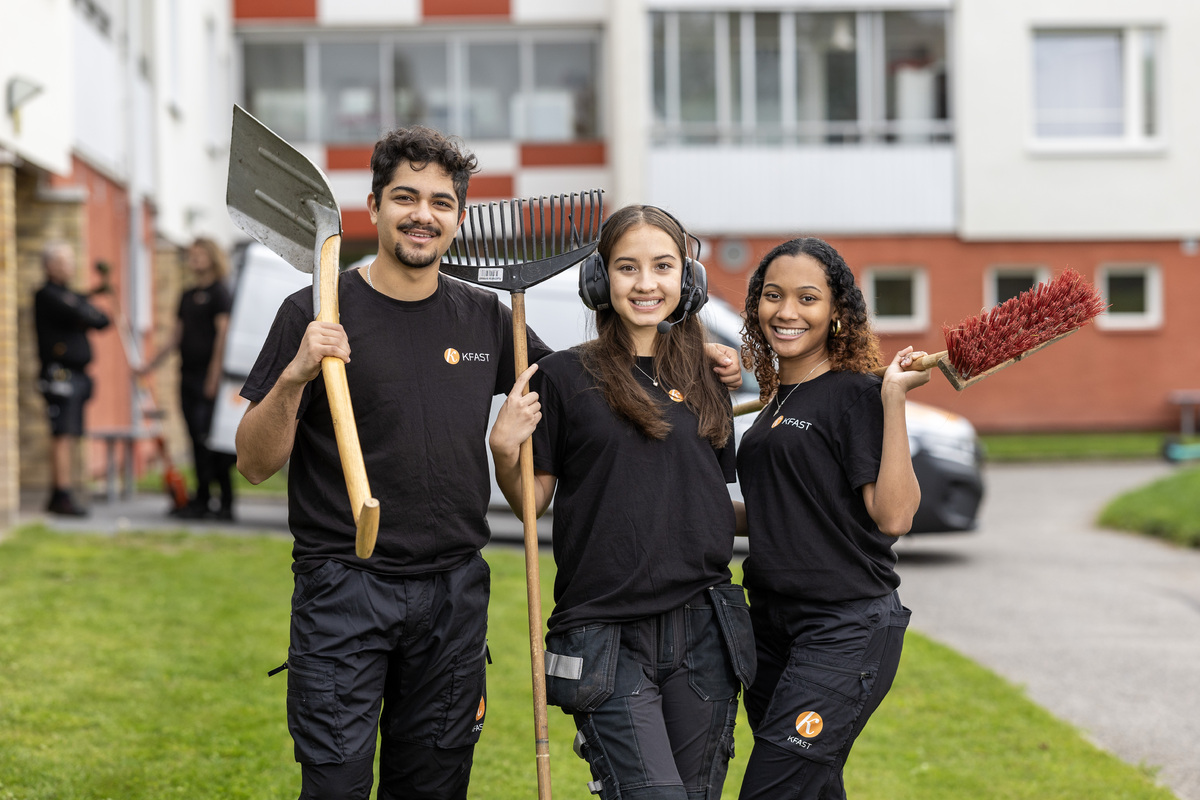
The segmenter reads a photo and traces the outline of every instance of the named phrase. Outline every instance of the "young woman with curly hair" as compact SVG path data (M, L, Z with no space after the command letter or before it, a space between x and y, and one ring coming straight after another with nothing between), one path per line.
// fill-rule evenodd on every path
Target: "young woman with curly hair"
M898 665L909 612L899 601L892 543L910 529L921 495L910 459L904 413L906 391L930 380L927 372L905 371L915 356L910 346L895 356L881 379L870 372L881 364L878 341L870 327L865 301L844 259L823 240L806 238L785 242L767 254L749 280L744 337L746 367L754 369L766 406L741 441L737 458L750 552L743 566L757 648L758 673L744 700L755 740L740 798L845 798L841 772L853 743L891 685Z

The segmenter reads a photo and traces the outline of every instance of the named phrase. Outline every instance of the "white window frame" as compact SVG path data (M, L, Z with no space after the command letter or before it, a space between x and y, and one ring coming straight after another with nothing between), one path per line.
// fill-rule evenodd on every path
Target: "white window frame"
M996 289L996 282L1000 277L1033 274L1035 285L1049 281L1051 277L1049 268L1045 265L1033 264L1016 264L1010 263L990 266L985 271L983 293L985 307L990 309L998 305L998 295Z
M880 333L908 333L925 331L929 326L929 286L927 270L921 267L881 266L864 269L863 284L865 299L875 330ZM881 317L876 313L875 304L876 291L875 283L878 278L895 278L906 277L912 279L913 295L913 314L905 316L893 316Z
M1163 286L1161 269L1157 264L1139 263L1111 263L1102 265L1097 269L1096 284L1108 303L1108 281L1110 277L1124 275L1143 275L1145 279L1146 293L1146 312L1113 312L1109 309L1095 319L1096 327L1102 330L1124 331L1160 329L1164 320L1163 299Z
M1160 23L1134 23L1126 24L1074 22L1070 24L1032 24L1028 38L1030 132L1027 148L1033 155L1075 155L1088 156L1098 154L1159 155L1166 151L1166 116L1164 106L1166 87L1165 66L1167 62L1165 26ZM1120 136L1054 137L1037 135L1037 77L1035 58L1035 38L1039 33L1075 33L1088 31L1121 33L1124 110L1124 134ZM1142 81L1142 60L1147 35L1153 35L1156 54L1154 135L1144 133L1146 99Z

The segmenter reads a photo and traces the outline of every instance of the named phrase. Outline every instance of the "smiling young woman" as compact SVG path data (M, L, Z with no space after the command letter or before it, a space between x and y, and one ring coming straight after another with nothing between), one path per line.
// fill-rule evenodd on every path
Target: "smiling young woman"
M737 459L751 553L744 564L759 665L757 678L744 699L755 742L740 795L742 800L776 798L845 798L841 772L853 743L889 689L897 669L909 612L900 602L892 542L909 529L921 497L909 454L904 405L907 391L930 380L927 372L904 370L918 354L908 348L896 355L881 380L870 372L880 364L878 342L871 329L863 296L843 258L823 240L808 238L783 243L767 254L749 280L743 336L747 363L760 382L765 408L742 438Z
M519 515L522 485L516 466L520 442L532 433L538 513L556 496L553 537L557 574L547 642L547 699L573 716L601 798L636 796L683 799L719 793L731 752L740 684L752 680L753 651L744 592L730 580L735 515L725 484L734 478L732 419L729 395L713 373L705 351L705 331L694 313L707 299L703 265L689 257L686 232L672 216L659 208L637 205L618 210L603 226L597 254L581 267L581 297L595 312L596 338L576 348L547 356L537 365L530 394L521 397L519 384L500 411L491 435L498 483Z

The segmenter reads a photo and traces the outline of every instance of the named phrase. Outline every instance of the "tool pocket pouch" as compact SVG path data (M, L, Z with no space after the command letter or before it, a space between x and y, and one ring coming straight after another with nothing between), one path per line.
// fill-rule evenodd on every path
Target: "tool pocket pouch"
M547 638L545 658L547 701L569 713L589 713L596 710L614 691L620 631L620 625L596 624L572 629L562 633L552 633Z
M749 687L755 679L757 668L756 649L750 614L743 587L737 584L724 584L708 588L712 605L715 611L720 629L726 644L734 671L744 687Z

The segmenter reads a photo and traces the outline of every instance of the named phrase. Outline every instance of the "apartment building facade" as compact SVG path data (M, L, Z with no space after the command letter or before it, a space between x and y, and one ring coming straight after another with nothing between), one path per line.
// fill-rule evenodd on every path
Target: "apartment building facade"
M461 136L480 157L482 172L472 182L471 201L604 187L610 208L638 200L666 206L701 237L713 291L740 306L749 272L772 245L798 235L819 235L837 246L857 273L888 351L910 343L931 351L941 349L942 330L1070 267L1100 287L1112 308L1097 324L960 394L938 379L921 392L926 400L966 415L982 430L1170 429L1179 417L1167 398L1173 390L1200 387L1199 329L1190 308L1200 290L1200 149L1200 101L1190 86L1200 69L1200 7L1188 0L1016 0L999 4L948 0L758 0L578 0L411 0L395 3L237 0L237 95L248 108L310 154L331 176L346 222L348 259L374 248L366 209L369 149L381 129L420 122Z

